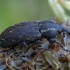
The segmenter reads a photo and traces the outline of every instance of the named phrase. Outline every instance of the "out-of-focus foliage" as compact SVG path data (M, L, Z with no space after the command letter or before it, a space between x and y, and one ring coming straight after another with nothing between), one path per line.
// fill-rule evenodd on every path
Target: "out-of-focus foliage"
M56 18L59 22L64 22L68 20L70 20L70 0L48 0L48 2L52 10L53 11Z
M49 6L48 4L48 0L0 0L0 33L6 28L11 25L17 23L22 22L20 21L24 21L39 20L46 20L50 18L50 19L53 18L54 19Z

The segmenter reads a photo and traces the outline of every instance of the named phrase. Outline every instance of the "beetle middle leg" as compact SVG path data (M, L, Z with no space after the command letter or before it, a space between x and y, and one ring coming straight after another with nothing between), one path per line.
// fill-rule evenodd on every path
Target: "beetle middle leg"
M23 52L27 52L26 51L28 47L28 44L26 42L22 42L14 48L15 52L17 48L22 47L23 48Z
M39 45L41 44L41 40L36 40L36 41L31 44L31 45L27 47L26 52L32 47L36 44L40 44Z

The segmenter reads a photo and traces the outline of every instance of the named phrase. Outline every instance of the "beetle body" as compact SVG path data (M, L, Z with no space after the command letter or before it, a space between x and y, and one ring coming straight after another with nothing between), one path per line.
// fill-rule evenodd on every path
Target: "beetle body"
M66 31L69 35L70 33L70 31L62 26L57 24L55 21L51 20L46 20L48 21L35 22L37 21L26 22L22 22L18 24L16 24L12 26L11 26L1 33L0 38L0 47L5 48L9 48L14 47L18 45L23 42L26 42L28 44L34 43L35 42L39 40L40 40L41 42L42 38L46 38L49 42L57 42L55 41L54 41L56 37L57 36L62 32Z
M13 47L18 45L23 42L26 42L28 44L36 41L37 40L41 39L41 35L39 31L38 22L33 22L35 21L31 22L22 22L19 24L17 24L6 29L0 36L0 47L4 48Z

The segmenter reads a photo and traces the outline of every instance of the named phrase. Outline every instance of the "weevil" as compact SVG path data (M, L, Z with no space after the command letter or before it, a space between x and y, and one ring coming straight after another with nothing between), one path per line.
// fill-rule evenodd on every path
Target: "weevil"
M45 38L51 43L59 43L61 46L61 42L60 44L59 41L55 38L63 32L67 32L70 36L70 31L66 28L60 25L54 21L52 20L45 20L47 21L42 21L38 22L36 21L22 22L9 27L3 31L0 35L0 47L3 48L8 48L15 47L19 45L24 45L29 47L28 44L32 44L31 48L34 44L39 43L41 42L43 38Z

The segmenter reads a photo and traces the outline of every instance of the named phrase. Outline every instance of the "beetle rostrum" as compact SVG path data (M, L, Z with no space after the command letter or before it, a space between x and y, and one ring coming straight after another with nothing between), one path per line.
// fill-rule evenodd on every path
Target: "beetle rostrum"
M19 45L23 45L22 44L26 46L29 44L35 45L33 44L38 43L43 39L41 38L46 38L49 42L53 43L57 43L55 42L59 43L57 39L56 40L56 36L60 35L62 32L67 32L70 36L70 31L66 28L56 23L55 21L51 20L47 20L45 21L38 22L36 21L22 22L18 24L16 24L12 26L9 27L2 32L0 36L0 47L4 48L8 48L15 47Z

